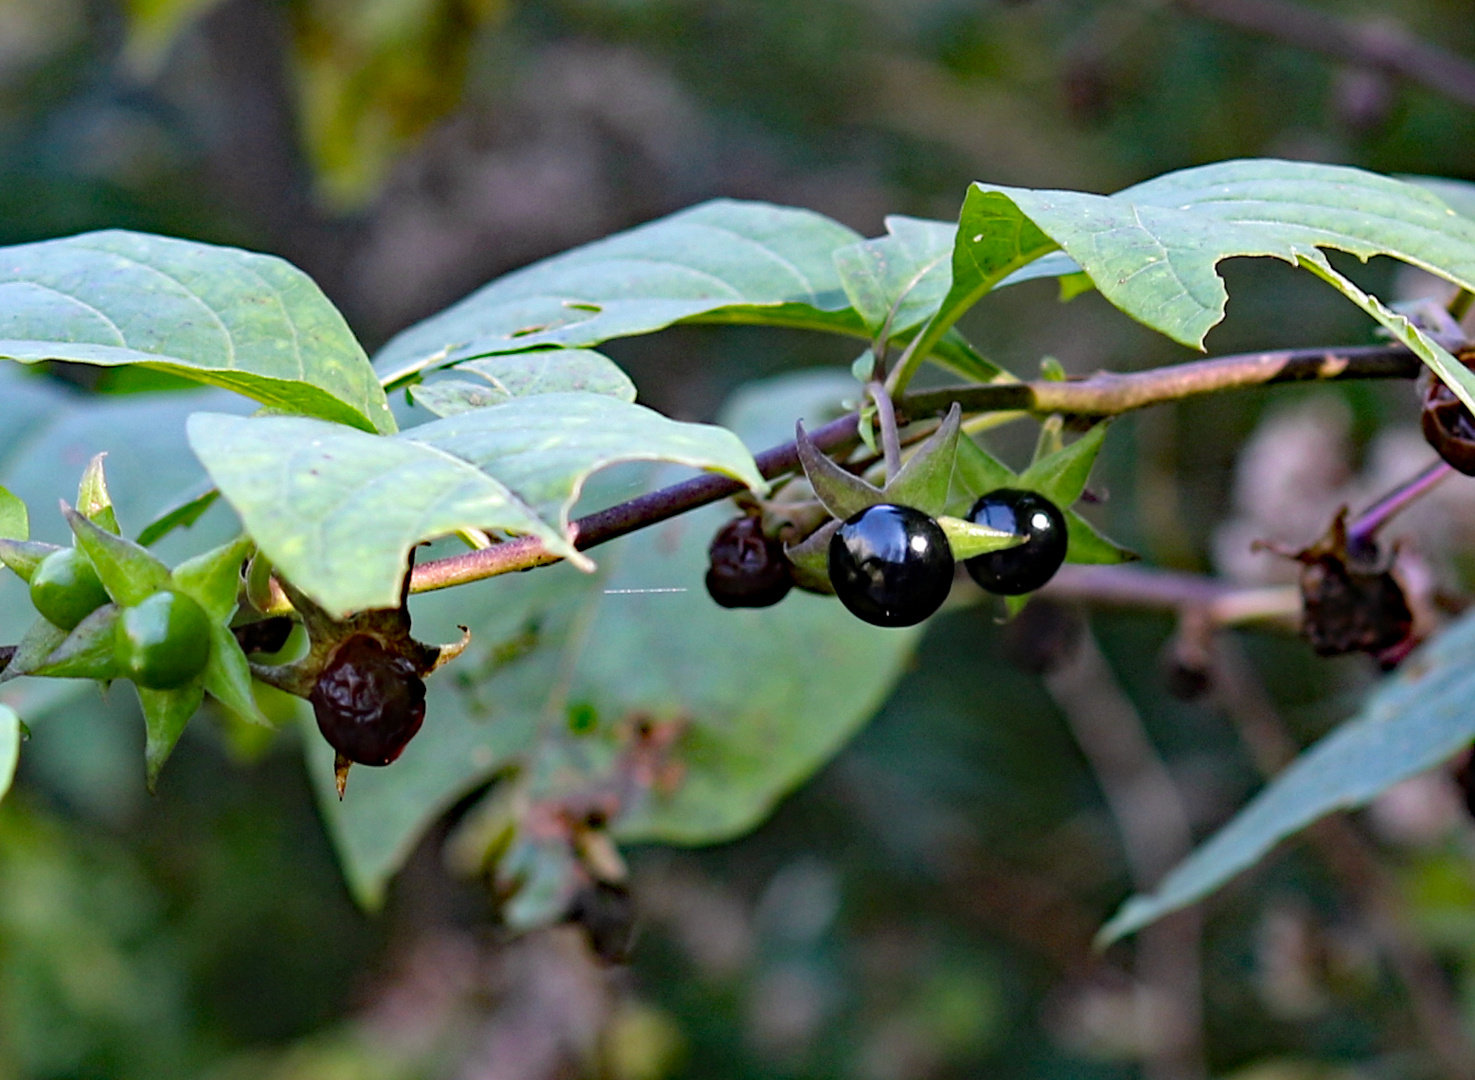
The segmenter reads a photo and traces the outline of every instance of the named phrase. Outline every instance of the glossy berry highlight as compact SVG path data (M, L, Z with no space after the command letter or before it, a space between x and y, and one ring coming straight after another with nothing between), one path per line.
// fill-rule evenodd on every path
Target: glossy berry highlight
M115 628L114 655L124 675L139 686L151 689L172 689L182 686L201 672L209 660L211 623L204 609L192 598L170 590L160 590L135 605L123 608Z
M386 766L398 758L409 740L418 732L424 720L426 689L413 661L390 650L378 638L356 633L337 645L309 695L320 732L329 744L344 758L359 765Z
M81 551L72 547L64 547L50 553L38 565L30 580L30 598L38 613L58 628L73 630L84 618L111 600L92 565Z
M1050 500L1037 492L1004 488L986 493L977 500L967 516L969 521L1026 537L1023 544L966 559L964 564L969 574L980 587L992 593L1009 596L1026 594L1039 588L1049 581L1063 563L1068 548L1067 525L1063 512Z
M931 516L913 508L891 504L877 504L849 517L832 536L828 554L829 577L839 599L855 615L865 621L882 627L906 627L922 622L939 608L950 591L954 569L954 559L945 532Z

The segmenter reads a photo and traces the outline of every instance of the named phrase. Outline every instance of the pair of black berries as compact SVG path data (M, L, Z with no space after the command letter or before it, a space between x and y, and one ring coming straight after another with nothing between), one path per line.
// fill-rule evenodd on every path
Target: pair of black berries
M947 536L936 520L918 509L892 504L877 504L857 513L840 525L831 540L828 555L829 578L838 597L855 616L877 625L902 628L923 621L938 609L950 591L955 564ZM1037 492L999 488L980 497L967 515L970 521L1028 538L1019 546L966 559L963 565L982 588L1000 595L1023 595L1045 585L1063 562L1067 547L1066 521L1058 506ZM712 541L706 584L710 596L723 607L763 607L779 602L794 583L781 541L764 535L759 517L747 516L731 520Z
M915 508L879 503L848 518L831 539L828 556L830 580L840 601L858 618L883 627L902 627L917 624L935 612L948 596L954 575L954 560L947 536L936 520ZM1062 564L1067 550L1067 525L1061 510L1042 494L1018 489L999 489L980 496L967 515L969 521L1028 538L1017 546L968 558L963 565L975 582L987 591L1002 595L1022 595L1043 586Z

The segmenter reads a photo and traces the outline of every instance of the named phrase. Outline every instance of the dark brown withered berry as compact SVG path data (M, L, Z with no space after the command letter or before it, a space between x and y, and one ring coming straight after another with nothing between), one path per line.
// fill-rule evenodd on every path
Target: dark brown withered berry
M1303 602L1302 633L1319 655L1328 656L1357 651L1380 653L1406 640L1412 629L1412 615L1401 587L1390 571L1363 570L1332 554L1322 554L1305 562L1301 575Z
M1430 378L1425 389L1421 419L1421 426L1426 440L1451 467L1467 475L1475 475L1475 420L1468 409L1445 383L1437 378Z
M295 624L294 620L288 616L273 616L261 620L232 627L232 633L244 652L248 654L271 654L279 651L285 646Z
M412 661L389 650L381 641L364 633L350 636L337 646L318 678L309 697L322 735L344 759L361 765L382 766L394 762L424 721L426 688Z
M765 607L778 603L789 591L793 583L790 564L779 540L764 535L761 519L755 516L743 516L728 522L716 533L709 549L710 566L705 577L706 588L714 601L724 607Z

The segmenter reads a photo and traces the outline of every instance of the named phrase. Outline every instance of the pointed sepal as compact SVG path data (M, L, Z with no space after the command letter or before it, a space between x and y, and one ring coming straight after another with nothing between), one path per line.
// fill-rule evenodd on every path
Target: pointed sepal
M835 593L828 571L828 553L831 540L842 524L839 520L831 519L798 544L785 546L785 554L793 566L792 575L795 586L806 591L828 595Z
M170 579L169 568L144 548L95 524L62 501L62 512L73 532L77 545L91 562L108 594L120 605L129 606L142 602L165 585Z
M177 688L159 690L135 686L144 715L146 736L145 759L148 790L153 793L163 766L173 751L188 722L201 705L204 693L201 676Z
M29 674L51 654L67 637L68 632L42 618L36 620L19 641L9 662L0 673L0 684Z
M83 619L45 659L29 671L32 675L63 678L85 678L108 682L123 674L116 660L116 630L120 609L116 604L104 604Z
M334 773L336 791L340 802L344 798L348 776L352 764L351 760L346 757L341 753L335 752Z
M170 575L174 589L197 601L214 623L226 623L236 611L241 579L241 566L254 545L249 537L243 535L226 544L194 557L178 565Z
M60 550L59 546L32 541L13 539L0 539L0 561L28 583L36 569L45 557L55 551Z
M869 507L887 501L880 489L846 470L824 454L817 448L799 423L796 427L795 441L798 457L815 495L834 518L843 520Z
M202 676L205 690L233 713L242 718L260 726L273 727L271 721L261 712L252 689L252 678L249 662L235 636L227 626L211 623L211 655Z
M1094 463L1103 443L1108 424L1102 421L1070 444L1037 460L1019 478L1019 486L1037 491L1063 508L1070 506L1079 498L1084 490Z
M103 452L94 456L86 467L79 483L76 510L90 521L113 534L120 534L120 529L106 482L103 463L107 454Z
M1017 546L1027 540L1025 536L1004 531L956 517L942 516L935 519L947 537L955 561L960 561L980 555Z
M934 517L943 514L947 504L955 463L961 423L961 408L954 403L938 429L916 449L882 490L884 501L914 508Z

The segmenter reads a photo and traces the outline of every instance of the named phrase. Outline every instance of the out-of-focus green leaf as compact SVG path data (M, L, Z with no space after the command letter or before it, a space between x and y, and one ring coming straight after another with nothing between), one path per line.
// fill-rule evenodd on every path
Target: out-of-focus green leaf
M12 782L18 761L22 733L19 716L7 706L0 704L0 800L4 797Z
M29 518L26 504L20 499L4 488L0 486L0 539L11 539L25 541L29 535Z
M285 411L322 417L369 430L392 431L395 427L383 393L362 349L337 311L307 275L280 259L236 249L122 231L106 231L0 249L0 356L28 363L54 359L106 366L136 364L229 389Z
M1111 942L1202 898L1267 854L1278 842L1332 812L1362 806L1398 782L1443 762L1475 741L1475 670L1468 661L1475 646L1475 616L1467 614L1402 664L1398 672L1379 687L1356 714L1296 759L1214 836L1168 874L1152 893L1131 897L1101 931L1101 941Z

